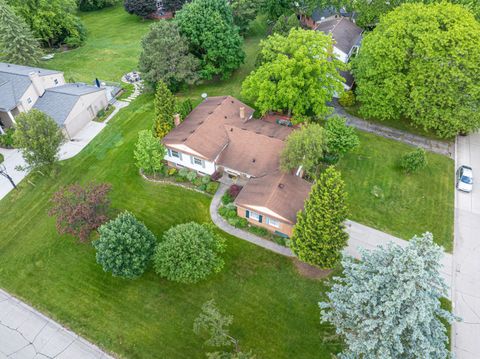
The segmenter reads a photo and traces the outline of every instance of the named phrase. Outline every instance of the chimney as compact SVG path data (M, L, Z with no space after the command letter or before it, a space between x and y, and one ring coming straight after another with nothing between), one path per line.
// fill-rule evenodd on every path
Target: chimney
M181 121L181 119L180 114L175 114L174 117L174 126L177 127L180 125Z
M32 83L35 90L35 91L39 97L43 95L45 91L45 88L42 80L39 76L37 72L31 72L30 74L29 72L29 77Z
M240 110L240 118L243 122L245 119L245 107L240 107L239 112Z

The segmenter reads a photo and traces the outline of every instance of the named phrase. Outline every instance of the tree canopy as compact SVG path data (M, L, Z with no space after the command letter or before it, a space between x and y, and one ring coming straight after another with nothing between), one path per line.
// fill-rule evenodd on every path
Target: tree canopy
M86 37L86 31L82 23L76 14L77 4L75 0L6 0L28 24L36 37L45 45L51 47L61 44L66 44L71 47L75 47L80 46Z
M296 14L292 13L290 16L282 15L279 17L272 29L272 33L276 33L281 35L283 36L287 36L291 29L294 28L300 28L301 26L300 22L298 19Z
M38 61L41 54L38 42L34 37L27 23L21 17L16 15L9 5L4 0L0 0L0 61L22 65L35 65Z
M437 135L448 138L460 133L468 133L480 127L480 72L477 67L480 62L480 23L463 7L448 3L430 4L404 4L382 18L375 30L365 36L361 50L352 64L357 84L357 97L361 104L361 114L383 120L397 120L407 118L416 125L425 129L434 131Z
M280 162L282 170L286 172L295 171L300 165L310 178L314 178L318 175L322 166L322 160L324 156L326 148L326 136L324 128L318 124L312 123L303 126L299 129L292 132L287 138L285 146L280 155Z
M159 21L151 26L149 33L142 40L142 50L139 62L139 69L142 73L142 77L146 81L153 87L160 81L166 83L170 89L175 90L185 83L192 84L198 79L199 60L189 53L189 49L187 41L181 34L176 23L172 21Z
M166 150L157 137L155 137L151 130L143 130L139 132L139 137L134 152L134 158L135 158L137 167L142 170L147 174L155 174L161 171L164 167L163 160L166 154Z
M261 42L261 59L259 67L246 78L242 86L242 94L248 99L252 101L260 112L264 114L271 110L287 112L296 116L309 115L324 116L330 113L332 109L326 104L333 99L334 93L343 91L343 79L336 69L344 69L344 64L333 57L333 45L331 37L317 31L297 29L292 29L286 38L276 33Z
M112 185L106 183L98 184L90 183L84 186L76 183L71 185L63 187L54 194L52 198L52 207L49 211L49 216L55 216L57 231L61 234L69 234L77 238L82 242L86 242L90 236L91 232L95 230L108 220L108 213L110 206L110 200L107 198Z
M101 9L107 7L112 6L119 2L119 0L77 0L77 2L79 10L84 11L92 11Z
M334 324L337 333L345 339L346 347L340 358L416 358L421 352L421 357L427 359L438 359L450 357L446 343L448 339L445 326L441 320L451 323L455 319L450 313L441 309L440 297L447 297L447 286L440 273L441 265L440 260L443 253L442 248L433 243L432 235L427 233L420 237L414 237L405 248L392 243L370 251L361 250L362 257L360 261L348 256L342 259L343 277L336 277L327 301L320 303L322 320Z
M169 133L174 126L174 116L176 109L176 99L165 83L159 81L157 85L155 97L154 101L155 115L155 120L153 128L153 132L157 138L162 139L165 135Z
M224 262L220 255L224 250L224 240L213 231L208 225L189 222L172 227L164 233L162 240L157 246L154 258L155 269L157 274L170 280L182 283L195 283L206 278L209 274L218 272L223 268Z
M176 20L182 34L186 36L192 54L196 56L201 62L201 76L206 79L210 79L217 75L226 78L244 62L245 54L242 48L243 43L243 39L239 34L238 28L234 25L232 11L230 6L226 0L194 0L190 3L185 4L181 10L176 13Z
M130 213L125 211L112 220L101 226L99 229L100 238L92 243L97 252L96 257L97 262L102 266L105 272L110 272L115 276L132 279L137 277L144 273L151 259L156 243L156 237L143 223L139 221Z
M58 153L61 145L65 140L63 133L55 121L44 113L35 109L31 109L28 113L22 113L16 117L16 129L14 135L14 142L16 147L20 148L25 161L30 168L37 169L43 167L49 167L58 161Z
M135 15L145 18L153 13L157 10L157 0L125 0L124 5L125 10L129 13Z
M346 221L348 212L346 201L345 185L339 172L332 166L324 171L320 176L319 180L314 183L308 198L305 203L304 211L300 211L297 215L297 222L294 228L290 246L299 259L306 262L324 269L335 267L340 262L342 250L347 246L347 242L349 237L346 231L344 222Z
M235 25L238 26L239 30L241 34L246 34L250 28L250 24L256 17L259 12L260 4L258 1L252 0L231 0L230 4L232 9L234 21Z
M418 3L431 4L440 2L440 0L392 0L388 1L382 0L340 0L339 7L345 6L350 10L354 10L358 15L356 20L358 25L364 27L370 27L375 25L380 19L384 15L401 5L407 3ZM463 5L468 9L480 20L480 2L472 0L450 0L451 3L456 4Z
M327 119L325 126L326 140L326 151L330 161L336 162L342 156L356 148L359 144L359 139L354 128L346 124L346 119L337 115L333 115Z

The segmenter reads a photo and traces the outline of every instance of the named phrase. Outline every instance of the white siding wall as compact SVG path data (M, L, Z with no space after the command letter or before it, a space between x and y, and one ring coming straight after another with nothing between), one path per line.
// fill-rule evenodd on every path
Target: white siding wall
M194 163L193 158L194 156L179 151L173 150L179 153L181 158L178 158L171 155L172 149L168 149L165 159L166 160L187 168L204 173L210 175L214 173L216 169L214 162L207 161L202 159L202 165L198 165Z
M18 107L19 112L27 112L33 107L37 100L38 100L39 96L32 83L20 99L20 104ZM63 73L51 75L39 77L39 80L42 81L45 88L46 89L63 85L65 84ZM55 80L57 80L58 84L55 84ZM30 98L30 104L28 99Z
M348 54L346 54L342 51L338 49L338 48L334 46L334 54L337 56L338 60L342 61L344 63L348 63L349 58Z

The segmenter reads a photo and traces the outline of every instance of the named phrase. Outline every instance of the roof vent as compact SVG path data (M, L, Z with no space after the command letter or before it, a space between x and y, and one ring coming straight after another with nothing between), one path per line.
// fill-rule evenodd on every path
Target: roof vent
M211 112L208 112L208 114L213 114L213 111L209 111Z
M255 163L256 161L256 159L254 157L252 160L252 163Z
M229 130L232 132L233 132L233 127Z
M195 131L196 130L191 130L190 132L192 135Z
M199 124L203 124L205 122L203 120L199 122Z
M225 119L227 119L227 116L224 116Z
M186 138L184 138L183 137L182 142L184 142L188 139Z
M234 101L232 99L231 103L234 104Z
M278 186L278 188L283 189L284 188L284 184L283 183L279 183Z

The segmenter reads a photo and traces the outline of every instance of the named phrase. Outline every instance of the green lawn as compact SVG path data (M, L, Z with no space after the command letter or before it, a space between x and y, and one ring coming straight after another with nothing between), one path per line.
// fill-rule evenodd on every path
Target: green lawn
M205 301L214 298L222 310L235 316L232 332L239 337L243 348L252 350L261 358L327 358L341 347L336 343L323 341L333 333L333 329L320 323L317 303L326 289L324 283L300 277L290 260L238 239L225 235L227 240L226 265L223 271L204 282L194 285L182 285L160 279L150 270L137 281L116 279L105 273L96 262L93 248L87 244L78 244L68 237L60 237L56 232L53 219L46 215L52 193L61 186L74 182L103 181L113 183L112 204L117 210L129 209L158 236L172 225L189 221L209 221L208 207L211 197L177 187L144 182L139 176L133 162L132 150L138 131L150 127L153 115L152 96L143 95L121 112L93 142L78 156L61 164L57 175L50 177L37 176L34 180L35 188L23 180L19 193L12 192L0 202L0 286L103 347L129 358L203 358L206 350L201 340L192 333L193 321Z
M361 143L358 149L341 160L339 167L347 186L351 211L351 219L408 240L415 234L420 234L426 231L432 232L436 242L444 246L447 251L452 252L454 207L454 161L444 156L428 153L428 167L415 174L406 175L398 167L398 161L402 154L412 150L408 145L395 141L358 131ZM376 197L373 192L378 192Z
M54 59L40 63L42 67L64 71L66 80L80 81L90 83L97 77L103 80L119 82L123 74L138 68L138 59L141 49L141 38L147 33L152 21L144 21L138 17L127 13L121 5L116 7L79 14L87 29L88 36L85 44L80 48L56 54Z

